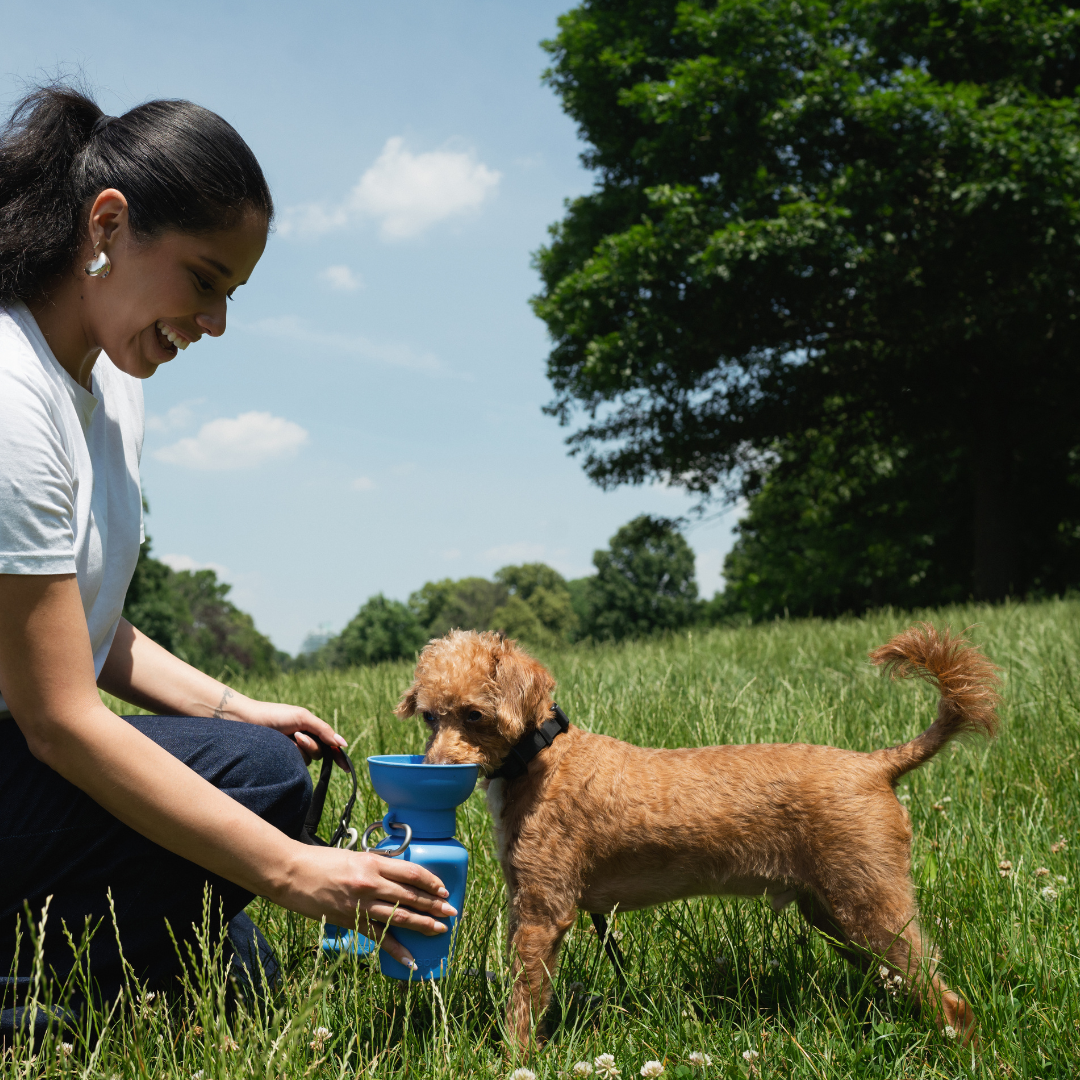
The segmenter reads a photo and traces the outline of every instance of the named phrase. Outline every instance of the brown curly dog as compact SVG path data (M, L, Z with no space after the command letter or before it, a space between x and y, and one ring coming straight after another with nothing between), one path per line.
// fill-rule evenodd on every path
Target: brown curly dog
M972 1009L937 975L935 953L919 926L910 869L912 830L908 814L893 792L898 778L926 762L958 734L996 734L997 679L995 666L967 642L923 624L900 634L870 657L899 676L922 675L935 683L941 692L935 721L920 735L900 746L864 753L808 744L727 745L693 749L645 749L571 725L530 761L520 777L484 781L509 897L509 931L515 979L507 1022L519 1047L527 1048L533 1023L547 1006L559 946L579 912L628 911L696 895L769 896L776 910L795 900L806 919L855 964L878 966L894 987L903 986L966 1043L976 1030ZM552 717L554 679L538 662L500 634L455 631L428 644L419 657L414 681L395 710L400 718L422 714L432 730L425 759L431 763L476 763L487 778L500 769L513 747Z

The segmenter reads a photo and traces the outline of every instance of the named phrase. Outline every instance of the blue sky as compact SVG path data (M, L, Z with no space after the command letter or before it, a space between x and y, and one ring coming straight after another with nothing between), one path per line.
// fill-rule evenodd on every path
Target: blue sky
M6 114L27 84L58 74L81 74L107 112L117 113L152 97L184 97L218 111L240 131L262 162L279 207L279 226L249 284L239 291L224 338L197 343L145 384L148 426L142 473L155 554L177 567L212 566L233 586L233 598L280 647L293 653L317 627L339 629L375 592L402 599L428 579L490 574L507 563L543 560L570 577L590 573L592 552L639 512L679 515L692 505L683 494L657 485L606 493L591 485L562 445L567 432L540 411L552 395L544 374L548 337L526 302L539 286L529 260L562 212L563 200L591 188L574 126L540 78L547 56L539 47L571 0L248 3L170 5L142 2L8 5L0 48L0 101ZM690 528L702 594L715 592L733 521L731 514Z

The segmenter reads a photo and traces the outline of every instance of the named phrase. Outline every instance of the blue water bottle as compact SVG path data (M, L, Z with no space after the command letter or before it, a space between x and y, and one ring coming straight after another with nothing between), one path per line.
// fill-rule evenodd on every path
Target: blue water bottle
M463 909L468 867L468 852L456 839L456 807L465 801L474 789L478 774L477 765L424 765L423 755L378 755L367 758L374 791L390 806L382 820L367 827L361 840L361 849L389 857L404 859L421 865L440 878L449 893L448 902L460 913ZM439 919L449 927L447 933L429 937L412 930L395 927L389 932L407 948L416 961L417 971L411 971L380 949L380 964L383 975L402 980L440 978L448 972L458 917ZM360 934L327 925L323 949L368 952L378 946ZM382 828L386 837L374 847L367 845L373 831Z

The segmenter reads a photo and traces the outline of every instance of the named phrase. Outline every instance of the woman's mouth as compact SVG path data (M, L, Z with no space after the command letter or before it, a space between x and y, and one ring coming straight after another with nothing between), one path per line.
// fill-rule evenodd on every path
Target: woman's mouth
M184 337L162 321L158 320L155 327L159 343L165 352L175 354L174 349L182 351L188 347L190 340Z

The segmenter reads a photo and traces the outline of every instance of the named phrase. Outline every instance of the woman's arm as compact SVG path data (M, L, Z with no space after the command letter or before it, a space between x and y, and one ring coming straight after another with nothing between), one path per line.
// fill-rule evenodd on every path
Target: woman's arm
M121 619L108 656L98 679L98 687L122 700L159 714L226 718L271 727L293 738L307 761L322 754L315 737L331 747L345 747L348 743L327 724L304 707L252 700L174 656L125 620Z
M77 582L73 575L0 575L0 689L33 754L135 830L165 848L253 892L310 917L354 927L358 908L363 931L367 917L432 934L446 929L432 917L452 915L441 881L416 864L295 842L223 793L101 704L95 683L92 654ZM407 966L412 961L406 950L387 935L383 947ZM394 906L405 904L429 914L417 914Z

